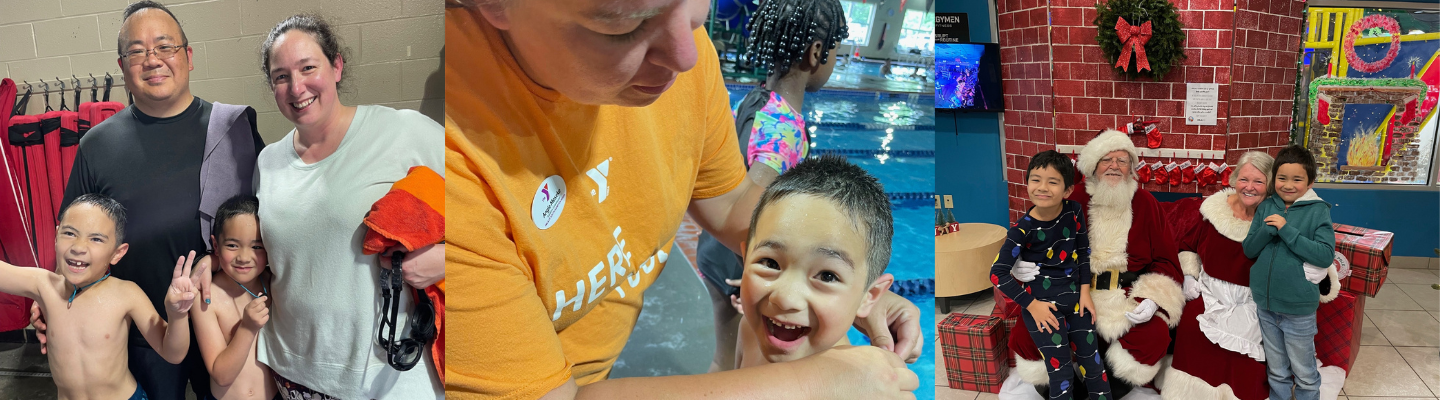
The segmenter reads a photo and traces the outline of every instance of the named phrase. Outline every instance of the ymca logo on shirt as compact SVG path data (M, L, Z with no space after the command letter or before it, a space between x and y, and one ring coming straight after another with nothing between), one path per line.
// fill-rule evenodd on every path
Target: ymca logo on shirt
M607 197L609 192L608 181L608 177L609 165L612 158L607 159L585 173L596 183L598 188L590 192L592 196L598 195L598 203L603 203Z
M566 187L563 179L558 175L552 175L543 180L537 190L532 203L532 218L538 229L544 230L553 226L563 212L566 196Z

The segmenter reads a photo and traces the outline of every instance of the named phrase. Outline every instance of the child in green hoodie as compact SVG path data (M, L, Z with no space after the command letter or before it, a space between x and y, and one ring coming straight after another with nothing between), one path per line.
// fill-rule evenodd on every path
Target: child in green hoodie
M1318 283L1326 277L1325 267L1333 263L1334 234L1328 205L1311 188L1316 176L1316 164L1310 151L1293 145L1280 150L1273 164L1273 183L1269 189L1270 195L1259 205L1248 234L1242 243L1245 255L1256 260L1250 272L1250 286L1257 308L1266 360L1270 399L1290 399L1292 394L1298 400L1313 400L1318 398L1320 378L1316 363L1314 337L1317 332L1316 310L1320 299Z

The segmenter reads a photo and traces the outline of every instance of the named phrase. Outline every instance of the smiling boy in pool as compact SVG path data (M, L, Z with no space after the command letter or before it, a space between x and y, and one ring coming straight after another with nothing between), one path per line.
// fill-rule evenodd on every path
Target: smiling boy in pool
M823 156L799 163L767 188L755 209L747 245L740 294L744 317L740 330L736 364L741 367L796 360L836 346L850 345L845 336L854 321L869 314L878 298L888 290L895 278L884 272L889 260L890 244L893 229L889 201L877 179L839 156Z

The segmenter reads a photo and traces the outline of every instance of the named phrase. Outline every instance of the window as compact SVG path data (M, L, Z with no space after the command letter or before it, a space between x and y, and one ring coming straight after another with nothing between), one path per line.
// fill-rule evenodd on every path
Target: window
M873 23L875 6L874 4L863 3L847 0L841 0L840 2L847 18L849 37L841 44L858 46L863 47L868 45L868 40L871 35L869 31Z
M904 18L901 35L896 47L897 52L904 53L916 50L925 54L933 54L934 50L934 13L925 12L920 10L907 10Z

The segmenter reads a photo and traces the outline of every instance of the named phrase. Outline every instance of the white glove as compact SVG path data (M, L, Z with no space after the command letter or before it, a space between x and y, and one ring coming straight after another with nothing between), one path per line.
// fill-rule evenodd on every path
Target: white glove
M1012 268L1011 273L1019 282L1029 282L1034 280L1039 274L1039 266L1034 263L1021 260L1017 260L1016 264Z
M1153 300L1145 299L1133 310L1125 313L1125 317L1131 322L1135 324L1143 323L1150 320L1158 309L1158 305Z
M1303 263L1306 280L1313 284L1318 284L1327 277L1327 268L1314 266L1308 263Z
M1193 277L1185 274L1183 285L1183 292L1185 299L1187 302L1200 296L1199 282Z

